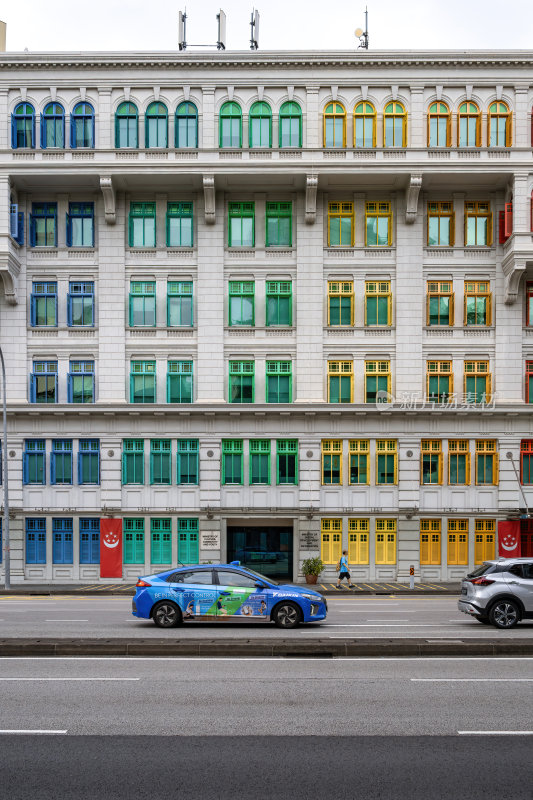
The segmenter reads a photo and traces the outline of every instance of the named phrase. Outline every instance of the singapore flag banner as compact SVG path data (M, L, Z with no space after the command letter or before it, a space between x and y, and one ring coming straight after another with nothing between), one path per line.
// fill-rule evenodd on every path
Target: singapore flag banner
M520 520L515 520L511 521L498 521L499 556L507 558L516 557L520 557L521 547L520 524Z
M104 578L122 578L122 519L101 519L100 524L100 576Z

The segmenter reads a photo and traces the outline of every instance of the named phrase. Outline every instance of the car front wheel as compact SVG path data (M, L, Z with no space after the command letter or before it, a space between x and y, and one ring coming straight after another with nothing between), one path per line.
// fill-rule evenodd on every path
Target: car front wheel
M279 604L275 609L272 616L277 627L288 629L298 626L302 618L301 610L295 603L288 601Z
M153 610L152 615L156 627L167 628L175 627L180 624L182 620L181 611L174 603L162 601L156 605Z
M502 629L509 629L515 627L520 618L520 610L517 604L510 600L502 600L496 602L491 608L489 616L490 622L496 627Z

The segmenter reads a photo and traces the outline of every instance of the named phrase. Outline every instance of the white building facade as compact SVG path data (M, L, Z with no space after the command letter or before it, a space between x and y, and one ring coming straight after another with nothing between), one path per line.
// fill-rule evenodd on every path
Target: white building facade
M362 581L406 581L412 564L419 581L454 580L498 550L498 521L523 515L533 495L533 314L532 153L533 55L528 52L476 53L187 53L1 54L0 63L0 341L7 367L8 447L12 583L100 583L99 526L103 517L123 520L123 582L181 563L236 560L282 579L302 581L301 559L321 554L330 581L342 549L347 549L353 578ZM522 552L532 554L528 522L522 525Z

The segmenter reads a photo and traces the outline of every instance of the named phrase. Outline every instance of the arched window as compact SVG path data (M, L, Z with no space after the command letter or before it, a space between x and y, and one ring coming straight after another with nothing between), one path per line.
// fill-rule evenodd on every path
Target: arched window
M94 148L95 144L95 125L94 110L91 104L84 102L80 102L75 106L71 115L70 128L71 148Z
M65 144L65 129L64 110L62 105L58 103L53 102L46 105L41 116L41 148L64 148Z
M168 114L166 105L160 102L151 102L146 110L145 123L145 148L166 148L168 145Z
M431 104L428 113L428 147L449 147L451 144L451 119L449 109L446 103L440 101Z
M506 103L501 101L497 101L492 103L489 107L488 118L488 147L510 147L512 142L512 115Z
M481 144L481 118L479 108L475 102L468 101L461 104L459 108L458 119L458 147L479 147Z
M403 104L395 101L387 104L384 111L383 125L384 127L384 147L405 147L407 142L407 115Z
M298 148L302 147L303 130L302 119L302 112L298 103L289 101L282 104L279 114L279 148Z
M123 102L118 107L115 116L115 147L120 148L138 148L138 111L135 104L128 102Z
M12 132L12 149L25 148L35 148L35 111L33 106L28 103L24 102L18 104L15 108L11 118Z
M346 146L346 112L344 106L340 103L334 102L329 104L324 108L323 121L323 135L324 147L329 147L333 148Z
M372 148L376 146L376 112L374 106L368 102L359 102L354 109L354 147L361 148Z
M183 102L177 106L175 121L175 148L198 148L198 112L196 107L193 103L187 102Z
M264 148L268 148L272 146L272 113L269 104L265 102L255 102L251 107L249 115L249 148L257 147Z
M242 112L238 103L232 102L225 102L220 109L219 122L219 144L220 148L238 148L242 147Z

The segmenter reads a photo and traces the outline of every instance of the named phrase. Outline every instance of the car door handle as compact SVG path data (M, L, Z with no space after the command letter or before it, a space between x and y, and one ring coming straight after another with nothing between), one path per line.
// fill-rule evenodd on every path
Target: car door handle
M517 581L512 580L507 582L510 584L513 585L517 585L520 583Z
M178 592L184 592L184 588L171 587L173 591Z
M227 591L224 591L220 592L220 595L226 596L230 596L231 594L231 593Z

